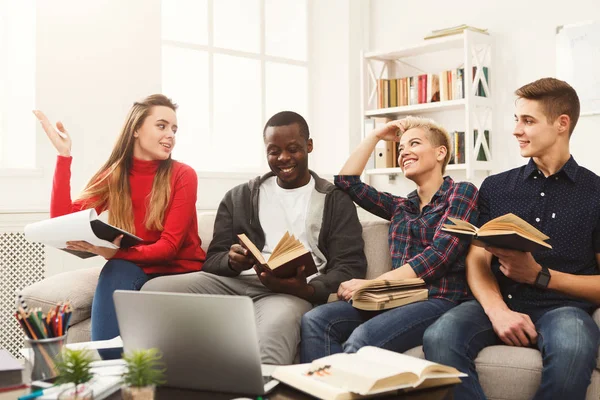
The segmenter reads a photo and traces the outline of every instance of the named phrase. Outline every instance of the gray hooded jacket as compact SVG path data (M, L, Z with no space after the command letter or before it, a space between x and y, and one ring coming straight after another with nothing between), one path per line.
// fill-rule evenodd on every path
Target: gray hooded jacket
M341 282L355 278L364 278L367 265L364 253L364 243L362 237L362 228L357 216L356 209L349 196L329 182L310 171L315 181L315 187L312 194L306 220L307 237L313 251L323 262L319 269L320 274L308 283L316 289L310 301L315 304L321 304L326 302L329 294L336 292ZM235 187L226 193L218 208L213 235L202 271L223 276L237 277L238 273L231 269L228 262L228 255L231 245L238 243L237 234L245 233L258 249L263 249L265 244L265 235L259 221L259 190L262 182L275 174L271 172Z

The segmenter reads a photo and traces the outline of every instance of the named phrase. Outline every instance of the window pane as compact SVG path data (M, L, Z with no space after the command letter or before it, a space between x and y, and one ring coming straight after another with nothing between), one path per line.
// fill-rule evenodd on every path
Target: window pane
M256 53L260 52L260 15L259 0L219 0L213 2L214 12L214 46L224 48Z
M260 61L250 59L214 54L214 111L213 152L206 166L207 170L228 171L240 171L257 170L261 167L264 154L262 137Z
M265 21L265 50L267 55L289 58L303 61L307 60L307 5L305 0L265 0L265 12L266 16Z
M172 157L199 169L200 161L210 153L209 127L208 90L208 57L206 52L163 46L162 61L162 92L179 105L177 112L178 125L179 129L176 135L177 141Z
M296 66L285 64L267 62L266 65L266 119L279 111L288 110L297 112L307 119L307 70L305 67Z
M170 40L203 45L208 45L207 12L207 0L162 0L162 36L163 40Z
M0 21L0 52L3 66L0 72L0 142L0 165L7 168L35 168L35 118L32 118L31 110L35 109L35 37L36 33L35 22L35 2L7 2L0 2L0 14L5 15Z

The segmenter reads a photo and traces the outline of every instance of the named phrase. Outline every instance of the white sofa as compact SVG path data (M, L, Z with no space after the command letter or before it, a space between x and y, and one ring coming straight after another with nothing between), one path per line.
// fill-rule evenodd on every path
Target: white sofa
M541 353L535 349L503 346L493 346L483 350L476 359L477 370L484 390L489 399L531 399L540 384L542 365ZM70 323L68 342L90 341L90 322L91 306L100 268L90 268L56 275L25 288L21 293L31 307L41 307L46 309L60 301L69 299L74 310ZM367 278L373 278L392 268L387 241L389 222L381 220L362 221L366 255L368 263ZM198 217L200 237L203 241L203 248L207 248L212 237L215 213L201 213ZM586 396L587 400L600 400L600 354L596 369L593 374L592 381ZM407 354L419 357L424 357L421 346L408 350ZM594 318L600 327L600 310L595 310Z

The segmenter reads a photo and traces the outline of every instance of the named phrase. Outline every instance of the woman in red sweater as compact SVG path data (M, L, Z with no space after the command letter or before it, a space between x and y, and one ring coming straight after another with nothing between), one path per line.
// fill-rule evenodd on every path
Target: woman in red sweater
M51 218L95 207L98 214L109 209L109 223L141 237L144 243L127 249L116 249L94 246L86 242L68 242L68 249L87 251L101 256L108 260L101 271L92 306L92 340L106 340L119 335L112 293L118 289L139 290L145 282L157 276L199 271L205 259L197 229L196 201L197 195L197 176L192 168L171 158L177 130L176 105L162 94L148 96L144 101L134 103L108 160L91 179L78 199L72 202L70 193L71 139L61 122L57 122L56 130L41 111L33 111L59 154L54 175L51 204ZM103 358L120 357L120 351L102 353ZM114 241L117 246L120 242L120 237Z

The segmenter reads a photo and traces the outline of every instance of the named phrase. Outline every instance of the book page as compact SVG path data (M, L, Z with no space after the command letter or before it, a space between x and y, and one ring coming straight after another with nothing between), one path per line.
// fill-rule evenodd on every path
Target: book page
M406 368L382 363L375 359L370 359L363 357L358 353L354 354L338 353L313 361L310 367L314 370L328 366L327 373L321 374L314 374L313 378L345 390L364 395L370 394L373 387L381 380L394 377L404 373L409 372L404 378L404 387L411 387L413 382L418 381L418 376L410 373Z
M549 237L519 217L511 213L510 213L494 219L483 225L479 230L496 229L513 229L542 240L546 240L550 238Z
M119 248L111 242L100 239L95 235L89 222L98 218L95 209L89 209L53 218L27 225L24 231L26 239L33 242L39 242L43 244L61 249L67 247L66 241L86 241L92 245L106 247L115 249Z
M445 366L422 359L370 346L365 346L356 353L358 355L363 359L378 363L386 369L397 373L406 372L411 372L420 377L421 377L426 370L430 371L435 370L441 372L458 372L454 368Z
M237 235L243 247L245 247L252 255L255 259L255 260L261 264L265 264L265 261L261 253L256 246L246 235L242 233Z
M270 259L277 256L277 255L281 250L281 249L288 240L289 240L290 236L289 232L286 231L271 253Z

